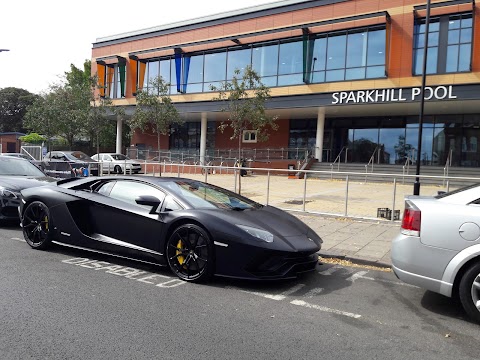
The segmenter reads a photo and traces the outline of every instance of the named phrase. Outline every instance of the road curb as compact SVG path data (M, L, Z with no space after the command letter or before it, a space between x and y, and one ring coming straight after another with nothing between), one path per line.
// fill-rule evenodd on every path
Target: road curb
M319 252L318 254L320 257L327 258L332 258L349 261L356 264L363 265L378 267L391 269L391 264L390 264L383 262L372 260L368 260L360 258L345 255L341 255L329 253L323 253Z

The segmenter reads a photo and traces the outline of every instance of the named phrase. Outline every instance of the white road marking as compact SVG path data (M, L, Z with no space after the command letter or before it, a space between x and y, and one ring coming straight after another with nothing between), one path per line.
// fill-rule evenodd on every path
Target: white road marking
M297 284L291 288L281 293L281 295L288 296L296 292L306 286L304 285L306 284Z
M364 274L365 275L369 272L367 271L361 271L354 273L354 274L345 280L350 281L353 283L356 280L360 278L364 278Z
M324 289L322 288L313 288L304 295L304 297L308 298L312 298L314 296L319 294L323 292Z
M386 283L403 286L415 288L420 288L417 286L401 282L383 279L378 279L371 277L360 276L361 279L369 280L373 281Z
M361 317L361 315L353 313L343 311L322 306L308 303L304 301L300 300L294 300L290 302L290 303L294 305L302 306L310 309L314 309L325 312L337 314L357 319Z
M264 293L251 291L245 290L240 289L235 287L229 286L228 286L224 288L226 289L235 290L239 290L242 292L258 296L273 300L280 301L285 299L286 297L287 296L281 295L275 295Z
M341 268L338 266L333 266L325 270L317 272L320 274L323 275L331 275L335 272L339 270Z
M20 242L25 242L25 240L24 239L13 237L15 238L10 238L13 240L22 241Z

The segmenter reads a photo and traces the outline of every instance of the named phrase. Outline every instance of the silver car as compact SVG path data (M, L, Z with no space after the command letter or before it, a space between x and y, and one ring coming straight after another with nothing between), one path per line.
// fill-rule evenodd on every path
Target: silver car
M127 173L139 173L142 169L141 165L138 161L132 160L126 156L122 154L114 153L101 153L91 156L95 161L99 161L102 167L104 173L114 173L118 174Z
M406 197L405 207L400 234L393 241L391 254L393 270L397 277L403 281L449 297L458 297L467 314L475 320L480 323L480 183L433 197L413 196Z

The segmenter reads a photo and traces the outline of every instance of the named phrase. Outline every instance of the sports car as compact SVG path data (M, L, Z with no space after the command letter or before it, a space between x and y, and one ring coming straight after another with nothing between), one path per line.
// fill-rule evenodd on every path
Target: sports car
M304 272L313 271L316 267L322 240L315 232L294 216L272 206L265 206L225 189L195 180L180 178L133 176L103 176L105 177L71 178L58 181L55 186L41 187L22 191L23 200L19 210L25 239L33 249L43 249L53 243L170 267L179 278L188 281L205 281L213 275L238 278L257 279L274 279L293 278Z
M34 165L27 160L21 158L1 155L0 158L0 222L13 220L18 222L19 218L18 213L18 207L20 204L20 190L30 187L37 187L48 183L55 180L47 176Z

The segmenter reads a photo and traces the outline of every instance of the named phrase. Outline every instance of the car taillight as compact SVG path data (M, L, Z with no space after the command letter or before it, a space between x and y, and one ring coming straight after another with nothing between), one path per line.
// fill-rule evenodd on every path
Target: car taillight
M405 208L401 228L401 233L405 235L414 236L420 236L421 222L421 212L412 202L407 200L405 203Z

